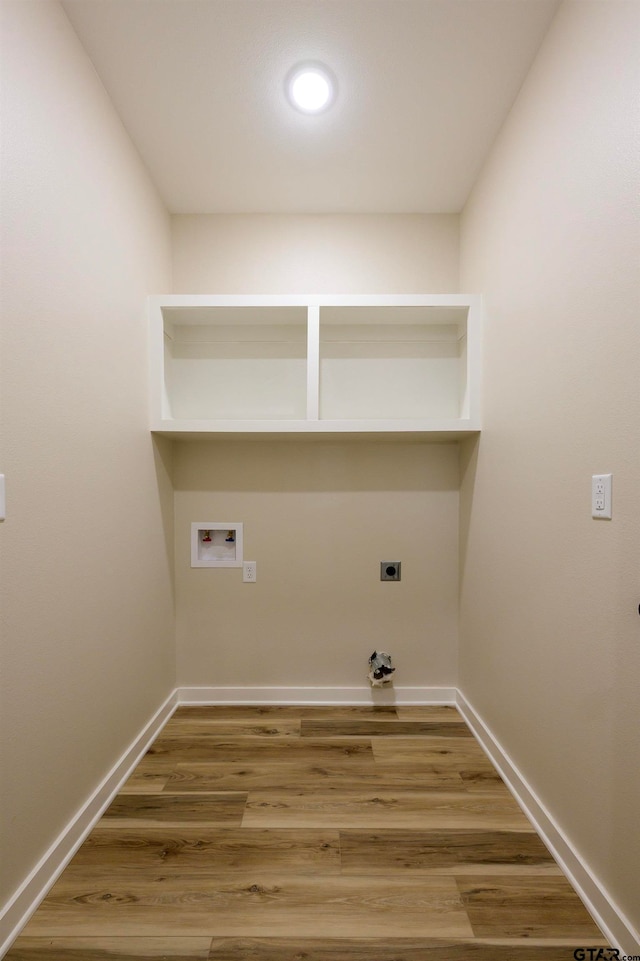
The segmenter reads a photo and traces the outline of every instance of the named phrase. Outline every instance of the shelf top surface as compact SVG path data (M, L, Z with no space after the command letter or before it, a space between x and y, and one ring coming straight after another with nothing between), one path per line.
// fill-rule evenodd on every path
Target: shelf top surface
M173 294L151 295L148 299L151 304L162 309L188 307L286 307L392 307L396 306L467 307L478 305L481 299L479 294L449 293L445 294L264 294Z
M162 307L162 313L165 323L178 326L257 326L296 325L305 326L307 321L306 307L281 305L275 306L260 306L225 305L193 306L184 305L177 307Z

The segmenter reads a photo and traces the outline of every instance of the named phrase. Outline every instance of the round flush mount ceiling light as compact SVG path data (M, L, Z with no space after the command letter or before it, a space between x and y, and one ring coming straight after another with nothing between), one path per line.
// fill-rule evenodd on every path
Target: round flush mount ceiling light
M293 68L287 76L285 84L287 96L292 106L302 112L310 114L316 114L327 110L335 99L337 88L336 82L330 70L322 64L313 62L300 64Z

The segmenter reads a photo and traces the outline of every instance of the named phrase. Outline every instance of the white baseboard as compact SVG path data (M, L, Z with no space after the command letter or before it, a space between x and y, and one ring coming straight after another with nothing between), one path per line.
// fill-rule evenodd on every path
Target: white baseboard
M612 946L617 947L621 953L631 956L640 955L640 936L631 923L610 899L594 874L569 840L485 723L459 690L457 696L457 706L468 725L509 788L522 809L544 841L559 865Z
M402 705L441 704L453 705L456 701L456 689L452 687L404 687L391 685L378 688L365 685L358 687L229 687L179 687L177 691L179 704L224 705L370 705Z
M177 704L176 691L173 691L56 839L0 913L0 959L4 955L54 883L67 865L166 722L172 714Z

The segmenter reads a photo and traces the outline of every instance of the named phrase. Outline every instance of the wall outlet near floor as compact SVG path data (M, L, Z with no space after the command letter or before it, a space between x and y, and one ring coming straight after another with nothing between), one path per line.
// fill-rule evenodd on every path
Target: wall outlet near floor
M592 518L612 519L612 474L600 474L592 476Z
M254 561L245 561L243 564L243 582L248 583L254 583L257 579L257 563Z

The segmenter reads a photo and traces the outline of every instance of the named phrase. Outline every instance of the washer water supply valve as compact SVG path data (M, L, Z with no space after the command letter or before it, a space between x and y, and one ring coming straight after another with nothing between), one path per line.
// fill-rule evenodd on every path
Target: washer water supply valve
M391 657L388 653L374 651L369 660L369 668L368 678L373 686L381 686L390 682L391 678L390 676L394 673L395 669L391 664Z

